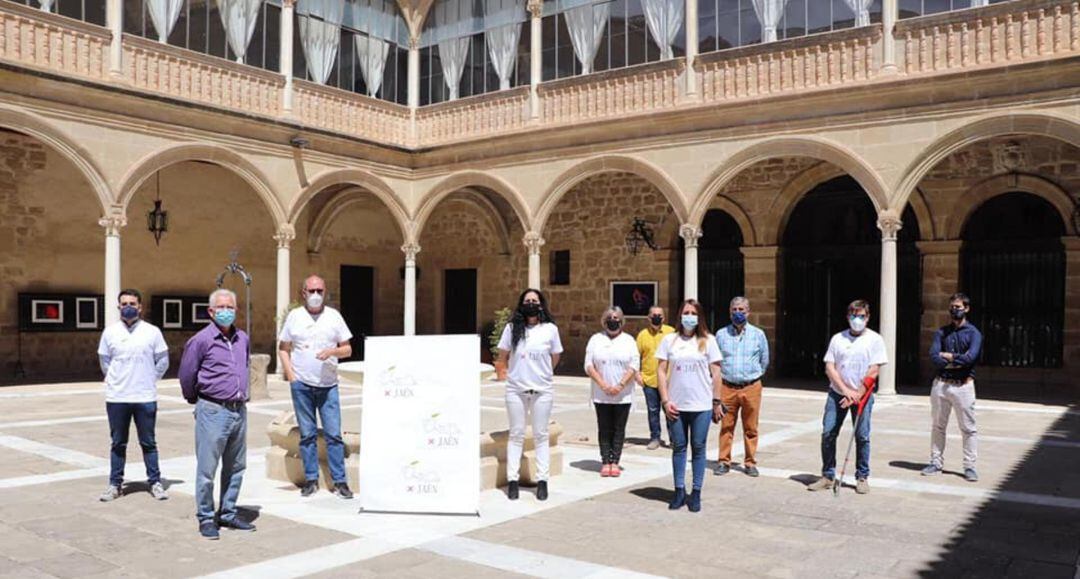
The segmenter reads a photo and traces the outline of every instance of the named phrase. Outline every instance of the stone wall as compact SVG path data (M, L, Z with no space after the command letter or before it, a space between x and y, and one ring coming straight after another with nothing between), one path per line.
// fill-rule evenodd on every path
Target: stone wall
M541 271L543 285L557 320L565 350L559 373L583 374L584 349L590 336L601 329L600 316L610 302L609 282L614 281L659 281L659 303L670 311L681 299L680 267L681 254L677 245L677 223L663 195L644 179L628 173L604 173L584 180L566 194L548 220L543 236L545 240ZM625 239L635 216L664 223L655 233L660 249L656 251L645 249L636 256L630 255L625 246ZM550 256L553 251L569 249L571 253L570 285L550 285ZM646 325L645 319L630 319L626 330L635 334Z

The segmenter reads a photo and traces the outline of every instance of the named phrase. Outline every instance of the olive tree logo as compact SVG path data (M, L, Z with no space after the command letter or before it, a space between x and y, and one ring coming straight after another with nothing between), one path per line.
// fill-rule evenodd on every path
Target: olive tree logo
M402 478L404 482L406 492L410 494L437 494L439 485L441 478L436 470L424 467L419 460L414 460L407 465L402 467L401 472Z
M441 413L434 413L423 420L423 429L426 436L428 447L439 448L457 447L460 445L461 433L461 429L456 422L441 418Z

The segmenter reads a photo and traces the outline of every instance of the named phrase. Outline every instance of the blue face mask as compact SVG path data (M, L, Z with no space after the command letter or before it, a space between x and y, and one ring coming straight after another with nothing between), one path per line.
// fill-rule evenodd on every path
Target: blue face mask
M732 322L736 325L742 325L746 323L747 319L747 314L744 312L737 312L739 311L731 313L731 318Z
M229 327L234 323L236 316L235 310L229 309L217 309L214 313L214 319L217 324L222 327Z
M135 306L128 305L121 307L120 312L121 318L126 321L132 321L139 317L139 309Z
M681 316L681 322L683 327L692 330L696 328L698 324L698 316L693 314L685 314Z

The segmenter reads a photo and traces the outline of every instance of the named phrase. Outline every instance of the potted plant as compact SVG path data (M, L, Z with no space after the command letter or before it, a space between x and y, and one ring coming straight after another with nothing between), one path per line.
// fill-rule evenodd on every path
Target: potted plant
M504 329L511 319L512 309L505 307L494 311L495 317L492 328L488 336L489 347L493 357L497 381L506 381L508 367L507 369L507 364L499 362L499 356L498 345Z

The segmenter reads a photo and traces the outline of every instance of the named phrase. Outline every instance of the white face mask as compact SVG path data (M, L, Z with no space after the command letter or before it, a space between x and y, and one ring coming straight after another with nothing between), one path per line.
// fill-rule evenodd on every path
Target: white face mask
M852 331L857 334L865 330L867 323L867 318L862 316L849 316L849 324Z
M309 308L314 309L320 308L323 304L323 295L318 293L310 293L307 297L306 301Z

